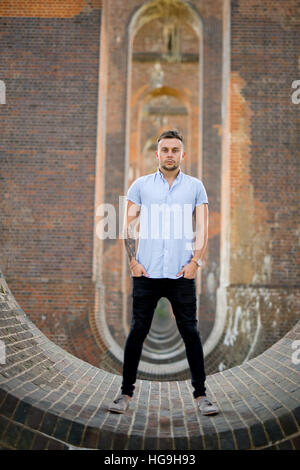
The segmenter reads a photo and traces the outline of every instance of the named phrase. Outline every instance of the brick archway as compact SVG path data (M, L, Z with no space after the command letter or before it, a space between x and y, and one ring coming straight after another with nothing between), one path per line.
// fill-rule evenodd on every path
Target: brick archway
M126 95L126 109L123 115L124 120L116 118L112 126L118 125L126 129L125 138L120 149L124 149L125 159L122 163L124 174L123 194L125 194L130 183L128 173L129 163L133 162L131 169L130 178L136 178L136 162L140 160L140 139L141 107L153 99L163 96L176 98L183 103L188 114L187 146L190 152L189 165L189 173L202 178L202 114L203 60L203 28L200 14L184 2L177 1L171 2L150 2L144 5L136 11L132 10L128 24L127 34L120 43L125 46L127 66L123 88L119 81L119 87L114 89L110 87L109 98L106 91L110 78L108 70L112 57L108 58L106 48L101 53L104 71L108 78L103 81L107 84L102 86L103 96L111 100L113 107L117 94L120 96L120 91ZM192 59L187 53L184 60L192 60L191 65L195 73L191 74L192 82L180 88L173 87L171 79L159 87L148 86L142 80L138 86L134 83L132 77L140 74L134 73L132 59L136 60L135 40L141 30L150 23L160 18L166 19L166 11L160 7L166 3L172 5L172 12L171 17L175 20L180 13L180 20L190 25L186 32L194 41L196 45L195 53ZM102 350L104 345L111 363L114 356L116 361L116 370L121 371L122 353L122 346L125 341L128 328L128 313L130 309L130 299L128 295L130 287L130 280L126 260L126 256L119 239L114 243L99 242L95 240L94 272L98 271L98 292L100 296L97 301L96 317L90 320L96 338ZM106 181L110 179L109 168L112 154L108 147L115 144L111 142L104 151L99 151L100 158L106 159ZM138 373L147 373L148 368L142 359ZM169 378L171 371L169 364L166 371L162 369L162 377ZM197 293L201 294L201 276L197 280ZM114 273L109 273L109 266L112 261L115 266ZM189 375L189 371L186 361L182 373ZM121 268L122 278L121 284L117 274ZM169 63L169 58L162 54L161 58ZM113 188L115 203L118 195ZM106 106L106 116L109 111ZM118 322L118 315L122 317ZM145 40L142 34L141 41ZM113 173L116 169L111 167ZM147 56L146 59L153 60Z

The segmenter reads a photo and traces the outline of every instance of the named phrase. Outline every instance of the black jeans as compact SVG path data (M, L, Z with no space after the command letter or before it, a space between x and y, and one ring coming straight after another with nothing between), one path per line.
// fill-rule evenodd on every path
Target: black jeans
M205 381L206 377L205 372L203 351L199 332L197 328L196 307L196 299L195 280L182 277L175 279L164 278L162 279L155 279L142 276L140 277L132 277L133 283L132 298L133 296L133 308L130 332L125 345L123 369L123 380L121 390L123 394L133 396L134 386L136 379L138 366L142 352L143 343L150 329L155 309L158 302L161 297L165 297L170 301L179 331L183 339L185 345L187 358L191 373L194 398L206 395Z

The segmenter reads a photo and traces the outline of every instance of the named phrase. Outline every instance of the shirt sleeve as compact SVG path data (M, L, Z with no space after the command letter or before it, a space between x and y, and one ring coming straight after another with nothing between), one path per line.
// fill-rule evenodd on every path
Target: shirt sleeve
M132 183L128 190L126 199L131 201L138 205L142 205L141 201L140 186L140 182L139 178Z
M207 194L205 188L203 184L200 180L197 180L197 186L196 197L196 201L195 206L197 206L201 204L206 203L208 204L208 199Z

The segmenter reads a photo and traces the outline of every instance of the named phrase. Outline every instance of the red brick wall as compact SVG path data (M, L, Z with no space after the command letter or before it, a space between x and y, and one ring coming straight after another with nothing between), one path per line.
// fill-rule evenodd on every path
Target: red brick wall
M49 338L76 355L94 364L99 364L99 353L89 326L88 318L94 307L94 287L92 281L92 260L93 242L97 103L100 29L101 13L98 2L89 2L93 8L86 9L86 1L65 2L65 9L61 9L62 2L30 2L44 5L44 9L29 10L29 2L18 2L19 10L15 4L15 18L8 5L13 2L5 2L1 7L0 28L1 78L6 84L6 105L0 105L1 121L0 139L1 167L0 191L1 195L1 222L0 261L1 267L16 298L31 319Z
M221 366L227 368L258 355L294 326L299 316L299 262L297 258L299 216L296 211L298 202L297 185L297 160L299 145L299 106L292 103L292 82L299 76L298 45L299 16L296 2L292 0L285 2L228 1L223 4L231 7L227 10L229 22L225 22L224 36L229 33L230 37L224 49L225 60L223 78L223 139L221 271L221 287L218 293L220 298L218 315L219 329L215 328L214 348L210 342L211 351L205 359L210 372Z
M251 1L231 1L232 16L231 63L235 105L232 111L232 131L236 138L232 148L232 184L235 189L232 199L232 213L236 223L234 229L236 237L233 241L233 252L237 255L231 266L233 283L245 282L278 286L292 286L299 283L299 267L297 263L297 249L299 238L298 225L299 221L298 212L299 197L298 189L299 123L299 107L291 102L292 81L299 79L299 3L293 0L275 2L268 0L259 2ZM244 236L242 250L237 251L241 246L241 229L237 218L245 225L245 218L237 216L242 213L248 214L248 234ZM244 262L244 270L239 269ZM243 139L242 146L238 136Z

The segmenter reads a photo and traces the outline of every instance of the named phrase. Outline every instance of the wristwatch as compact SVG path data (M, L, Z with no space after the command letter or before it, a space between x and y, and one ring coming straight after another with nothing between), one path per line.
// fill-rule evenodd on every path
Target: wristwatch
M194 262L197 264L197 267L201 267L203 264L202 260L201 259L197 259L193 258L190 260Z

